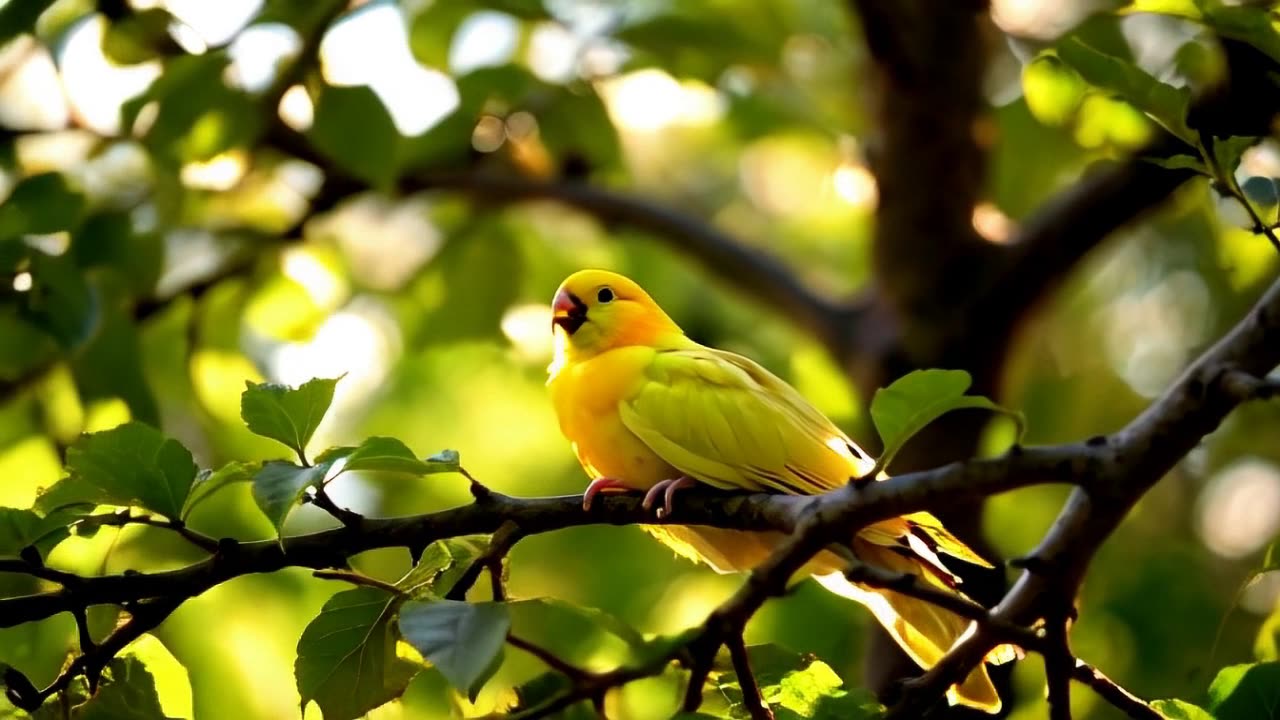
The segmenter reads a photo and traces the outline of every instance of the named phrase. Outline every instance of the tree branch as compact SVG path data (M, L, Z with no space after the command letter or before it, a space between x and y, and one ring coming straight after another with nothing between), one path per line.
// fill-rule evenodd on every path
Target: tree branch
M1263 377L1280 362L1280 283L1275 284L1265 293L1253 310L1213 347L1197 359L1174 385L1121 431L1093 445L1107 460L1096 467L1095 484L1074 490L1061 513L1034 552L1037 566L1027 569L993 612L994 617L1020 625L1035 622L1065 594L1075 593L1094 554L1124 518L1133 505L1241 401L1232 389L1236 371ZM981 630L957 644L933 669L909 684L909 689L890 717L914 717L938 699L949 685L964 677L999 639Z
M700 218L653 199L576 180L546 180L523 177L512 172L474 167L460 170L421 170L401 177L397 189L403 193L437 190L459 193L486 204L511 204L536 200L551 200L587 213L607 225L619 224L645 231L703 265L709 272L787 317L831 345L842 341L849 326L861 313L861 304L834 301L811 290L779 259L735 237ZM342 172L310 145L305 138L279 122L269 132L269 142L282 152L322 168L332 181L312 204L311 213L326 211L343 198L370 188Z

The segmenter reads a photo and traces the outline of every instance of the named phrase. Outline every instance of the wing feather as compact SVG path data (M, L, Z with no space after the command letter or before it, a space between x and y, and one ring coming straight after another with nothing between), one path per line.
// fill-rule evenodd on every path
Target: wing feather
M707 349L665 351L658 354L637 390L620 404L620 416L624 425L665 461L691 477L723 489L767 490L793 494L815 494L838 487L867 468L848 448L857 446L792 388L754 362L731 353Z

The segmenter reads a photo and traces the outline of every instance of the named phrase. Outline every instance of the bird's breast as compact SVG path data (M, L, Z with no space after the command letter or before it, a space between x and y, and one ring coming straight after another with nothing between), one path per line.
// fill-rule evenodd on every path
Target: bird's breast
M611 477L637 489L647 489L658 482L679 475L675 470L658 456L622 423L619 408L644 378L644 373L655 353L651 348L629 347L608 351L589 360L564 365L549 383L552 399L562 432L570 441L581 464L591 477Z

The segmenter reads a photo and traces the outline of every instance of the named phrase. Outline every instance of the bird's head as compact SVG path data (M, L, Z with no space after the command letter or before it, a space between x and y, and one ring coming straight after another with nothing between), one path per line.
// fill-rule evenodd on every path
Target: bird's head
M584 359L611 349L632 345L648 345L661 346L684 338L677 325L637 283L622 275L604 270L582 270L568 277L557 290L553 300L553 331L556 337L557 360L572 358Z

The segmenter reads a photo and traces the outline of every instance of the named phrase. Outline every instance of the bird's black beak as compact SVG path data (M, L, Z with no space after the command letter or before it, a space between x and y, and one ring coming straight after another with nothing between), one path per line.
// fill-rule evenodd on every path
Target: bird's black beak
M561 327L570 335L574 334L587 320L587 305L581 301L578 297L563 288L557 292L552 304L553 314L552 325Z

